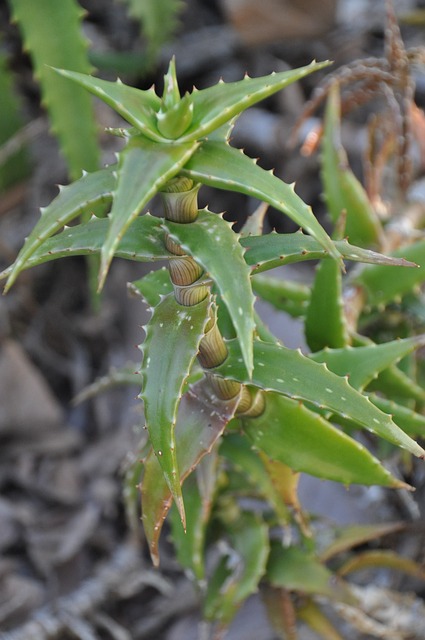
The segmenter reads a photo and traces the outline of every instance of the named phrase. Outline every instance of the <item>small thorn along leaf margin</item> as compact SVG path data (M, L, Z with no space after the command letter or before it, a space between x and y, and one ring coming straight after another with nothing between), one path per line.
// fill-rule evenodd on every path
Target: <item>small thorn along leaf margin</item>
M144 403L144 412L151 443L179 511L182 521L185 522L184 509L180 485L180 475L178 467L174 431L178 407L182 395L184 383L190 372L200 344L208 318L210 303L209 297L195 306L185 307L179 305L172 294L163 299L155 308L146 330L146 336L143 346L143 365L141 371L143 379L141 397Z

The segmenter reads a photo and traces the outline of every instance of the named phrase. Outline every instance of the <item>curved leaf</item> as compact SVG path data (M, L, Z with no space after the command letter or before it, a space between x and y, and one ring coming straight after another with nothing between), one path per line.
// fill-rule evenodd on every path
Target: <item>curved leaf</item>
M330 370L340 376L348 376L348 381L354 388L362 390L383 370L400 360L407 355L425 344L425 335L402 339L380 344L372 344L354 348L349 346L339 349L325 349L311 355L311 359L317 362L325 363Z
M107 235L109 225L108 220L94 218L88 222L70 227L66 227L64 231L44 241L24 263L23 270L60 258L82 255L99 254ZM118 245L115 253L116 257L140 262L166 260L172 257L166 249L163 240L163 231L161 227L161 220L147 213L137 219L133 225L131 234L126 234ZM15 267L12 266L0 273L0 279L7 277ZM163 294L169 292L163 289L158 290Z
M345 576L353 572L371 568L382 567L399 571L405 573L421 580L425 580L425 570L420 564L408 558L402 556L390 550L370 550L357 554L345 562L338 570L338 576Z
M342 275L338 263L333 260L319 262L312 287L304 325L307 344L313 352L325 347L338 348L347 345L349 336L342 295Z
M71 175L74 179L81 174L82 169L93 171L98 167L99 157L99 149L94 115L90 97L84 91L57 77L47 65L61 66L88 73L90 69L87 54L87 43L83 38L81 30L81 19L84 12L75 0L62 0L58 2L54 0L10 0L13 17L19 24L25 46L31 55L36 75L42 87L43 101L48 110L52 124L52 129L59 139L63 153L68 163Z
M233 148L224 142L203 142L199 148L184 168L183 173L198 182L222 189L240 192L268 203L288 216L307 231L336 259L340 259L340 254L332 241L315 217L310 207L295 193L294 186L285 183L271 173L258 166L255 161L245 155L239 150Z
M420 266L415 269L402 270L391 267L384 267L380 265L372 265L364 267L360 273L353 280L354 284L358 284L364 288L367 296L367 304L377 306L387 304L414 290L416 286L425 281L425 241L423 239L415 243L401 248L393 252L391 255L396 258L402 257Z
M166 140L156 129L156 112L160 107L161 101L152 88L145 91L123 84L120 80L113 82L65 69L55 69L55 71L62 76L73 81L106 103L148 138L158 142Z
M220 82L213 86L199 91L195 89L190 97L193 103L194 111L192 125L182 138L184 140L198 139L207 135L237 116L251 106L281 90L288 85L299 80L313 72L329 65L329 61L319 63L313 62L306 66L296 69L256 78L246 77L240 81L229 83Z
M295 263L307 260L315 260L329 258L329 252L314 238L299 232L289 234L279 234L275 232L265 235L244 237L240 239L241 246L246 247L245 260L252 268L252 273L258 273L275 268L282 265ZM394 256L389 257L373 251L350 245L347 240L333 241L336 248L345 260L381 265L414 267L418 266L413 262L409 262L402 257ZM386 274L386 266L382 273Z
M31 232L13 265L5 288L6 292L12 285L21 271L25 268L28 260L37 249L48 238L54 234L71 221L82 214L88 212L97 203L111 199L116 180L113 174L113 167L109 167L96 172L84 174L80 179L68 186L60 187L60 192L56 197L42 212L41 218Z
M363 427L421 457L425 457L425 451L394 424L390 417L377 409L366 396L362 395L351 386L346 379L340 377L328 370L324 364L317 363L303 355L300 351L288 349L280 345L254 341L254 361L255 365L252 380L253 384L268 391L274 391L292 398L304 400L353 420ZM225 362L213 371L226 378L234 379L242 383L249 384L237 342L228 341L229 355Z
M181 397L185 381L189 374L198 350L208 318L210 302L209 297L196 305L189 307L179 305L172 294L163 299L155 308L146 329L146 337L143 346L143 365L141 371L143 378L141 397L144 403L144 412L151 443L184 524L185 520L183 503L180 484L180 474L178 469L174 431L178 407Z
M394 422L406 433L412 437L416 437L425 438L425 416L416 412L409 408L390 400L384 398L375 394L370 394L370 399L380 410L391 415Z
M341 553L352 549L357 546L361 545L391 533L395 533L406 527L405 523L401 522L389 523L366 525L349 525L340 529L337 529L335 539L322 550L319 556L322 562L326 562L335 556Z
M161 144L147 140L141 136L132 137L125 149L120 153L117 186L114 192L112 209L109 215L110 223L108 234L101 253L101 264L99 278L99 289L103 286L109 266L117 247L125 232L140 213L142 209L166 182L176 175L198 146L196 143L180 144Z
M346 584L342 580L338 580L315 556L299 547L284 547L278 543L272 543L267 570L267 579L274 587L281 587L291 591L308 594L315 594L327 597L332 600L349 602L353 603L354 597Z
M238 235L232 231L230 224L219 215L205 210L199 212L198 218L192 224L180 224L167 221L164 226L170 234L171 238L179 243L186 252L192 255L214 281L228 310L237 333L246 367L250 375L253 365L252 347L254 326L253 312L254 300L249 277L250 272L244 260L243 251L238 241Z
M392 476L367 449L342 432L338 430L322 417L308 409L300 402L275 393L268 393L266 397L266 408L263 414L256 418L243 420L243 427L253 444L273 459L284 463L296 471L302 471L311 475L347 484L380 485L399 488L407 486Z
M175 431L177 465L180 471L180 484L191 473L205 455L210 452L213 446L220 436L228 422L232 419L237 406L238 398L225 402L218 400L205 379L196 384L183 396L179 406ZM165 480L163 472L156 456L151 452L147 457L144 464L144 473L141 485L142 501L142 519L145 532L153 562L158 567L159 561L158 542L163 523L172 503L172 494Z
M257 516L251 513L242 512L236 521L232 522L226 531L231 547L226 554L219 562L208 582L207 590L204 602L204 615L207 620L211 620L222 625L227 625L235 615L241 603L250 595L258 590L258 585L265 572L269 551L268 528Z
M327 103L325 119L324 134L322 140L322 178L324 186L324 195L331 218L335 224L344 210L346 216L345 227L345 232L350 240L354 243L362 245L378 244L382 231L381 224L364 189L349 167L347 156L341 142L340 121L340 102L337 82L331 88Z
M153 307L159 303L162 297L173 292L173 286L170 277L169 270L165 267L150 272L138 280L128 283L128 289L135 295L141 296L147 303L149 305ZM144 219L146 217L147 213L143 218ZM137 220L133 223L136 224Z
M248 479L250 483L269 503L274 509L278 517L281 524L286 525L289 523L289 513L284 501L281 496L276 490L271 477L268 472L266 467L261 459L251 446L246 438L236 433L230 433L224 437L220 447L220 454L228 458L230 464L243 473Z
M251 277L252 287L254 292L265 301L269 303L279 310L282 310L294 317L304 316L310 295L310 287L302 283L258 274Z

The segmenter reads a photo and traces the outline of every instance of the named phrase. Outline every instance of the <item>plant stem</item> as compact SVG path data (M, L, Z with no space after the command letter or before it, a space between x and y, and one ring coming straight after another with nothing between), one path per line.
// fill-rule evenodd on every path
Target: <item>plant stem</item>
M193 257L186 255L179 244L172 240L167 233L165 239L166 249L176 257L169 260L169 271L174 290L174 294L178 303L184 306L194 306L210 295L210 284L206 278L203 270ZM198 216L198 203L197 196L200 185L185 177L176 177L164 186L161 192L166 219L181 224L189 224L195 221ZM264 394L259 390L252 390L238 382L220 377L207 371L206 374L216 394L221 399L225 401L240 395L237 414L252 417L260 415L264 409ZM217 310L215 302L211 309L209 319L199 348L198 359L202 367L207 370L221 365L228 356L228 350L217 323Z

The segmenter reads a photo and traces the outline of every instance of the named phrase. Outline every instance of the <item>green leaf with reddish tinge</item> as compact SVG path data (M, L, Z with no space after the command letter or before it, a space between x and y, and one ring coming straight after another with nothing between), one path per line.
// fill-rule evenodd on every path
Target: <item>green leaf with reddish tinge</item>
M352 172L349 166L347 156L341 142L340 121L340 103L338 86L336 82L331 89L328 99L325 118L324 135L322 141L322 178L324 186L324 194L330 215L335 224L345 211L345 231L350 241L356 244L365 245L377 244L382 233L382 228L379 220L363 187Z
M401 487L406 485L392 476L367 449L339 430L322 417L307 408L300 402L275 393L268 393L266 397L266 408L262 416L243 420L244 430L253 444L273 459L284 463L296 471L302 471L311 475L347 484L381 485L392 487Z
M208 135L227 122L237 116L251 106L281 90L288 85L299 80L313 72L331 64L326 61L319 63L313 62L306 66L296 69L250 79L247 75L243 80L230 83L220 82L213 86L199 91L195 89L191 95L194 111L192 124L188 131L182 136L182 140L194 140Z
M80 179L68 186L60 187L60 192L56 197L42 212L41 218L35 226L26 240L24 245L17 257L11 271L5 290L7 291L12 285L21 271L26 267L27 262L40 245L48 238L59 231L63 226L82 214L90 213L91 207L100 202L111 200L116 180L113 174L113 168L109 167L96 172L84 174Z
M320 595L336 601L353 603L354 597L351 593L348 585L338 579L311 553L295 546L285 547L281 543L274 542L271 547L267 570L267 579L273 586L284 588L290 591L295 591L299 593Z
M161 101L152 88L146 91L125 85L119 80L115 82L108 81L64 69L54 69L58 74L71 80L105 102L149 139L155 141L164 141L164 137L159 132L156 127L156 113L160 107Z
M99 255L107 235L109 225L108 220L94 218L88 222L69 227L62 232L44 241L24 263L23 270L57 259L74 256L95 254ZM118 245L115 253L116 257L140 262L166 260L170 258L170 254L165 248L163 240L163 231L161 227L161 220L148 214L146 214L135 221L131 234L126 234ZM13 266L0 273L0 279L7 277L12 272ZM162 295L168 291L161 290Z
M344 640L332 623L328 618L316 604L313 600L313 598L303 599L302 604L297 609L297 617L305 623L324 640Z
M178 407L185 381L189 374L196 356L208 317L208 313L210 302L209 298L191 307L184 307L178 304L173 295L169 295L156 306L146 329L146 337L143 347L143 365L141 371L143 378L141 397L144 403L144 413L150 440L178 509L184 523L184 510L180 484L180 474L178 469L174 431Z
M182 398L179 406L175 431L175 441L177 464L180 474L180 484L192 472L206 454L210 452L213 446L219 438L228 422L232 419L237 406L238 398L226 402L218 400L206 381L202 380L192 387ZM158 542L163 523L172 503L172 495L157 458L152 451L145 460L143 480L141 484L142 502L142 520L152 559L155 565L159 564Z
M289 523L289 515L288 510L281 496L277 491L274 485L271 477L261 459L251 446L248 440L240 434L232 433L225 436L220 448L220 454L227 458L230 464L245 475L252 486L261 496L265 498L274 509L278 517L281 524L286 525Z
M291 264L303 261L330 258L329 252L314 238L299 232L289 234L279 234L275 232L265 235L244 237L239 240L242 246L246 248L245 259L252 268L252 273L258 273L287 264ZM373 251L350 245L347 240L333 241L336 248L345 260L381 265L385 266L384 275L388 266L397 266L416 267L415 262L409 262L403 258L393 256L389 257ZM397 268L397 273L401 271Z
M338 376L327 369L326 365L317 363L303 355L300 351L288 349L281 345L254 341L254 370L251 383L268 391L273 391L297 399L304 400L353 420L359 425L421 457L425 457L425 451L394 424L390 417L377 409L368 398L353 388L346 379ZM236 341L228 341L229 355L225 362L213 371L226 378L230 378L246 384L250 383L243 365L243 361Z
M165 227L172 239L179 243L185 252L193 256L213 280L220 292L221 298L228 310L237 333L246 367L250 375L253 366L252 347L254 324L253 312L254 300L250 282L250 271L244 259L243 250L238 241L239 237L232 229L230 224L219 215L204 210L199 212L198 218L192 224L180 224L167 221Z
M140 135L132 138L120 155L119 160L117 185L113 195L113 205L109 215L110 223L107 237L102 249L101 267L99 277L99 287L102 288L111 261L116 251L117 247L125 232L139 215L143 208L165 183L177 174L181 168L197 148L197 143L177 144L165 144L157 143L147 140Z
M325 349L311 355L311 359L317 362L325 363L330 370L340 376L348 376L349 383L356 389L362 390L383 370L396 363L404 357L425 344L425 335L402 339L380 344L372 344L354 348L350 346L338 349Z
M353 280L354 284L360 285L364 288L367 298L366 302L370 305L378 306L387 304L392 301L399 299L404 295L410 292L425 281L425 241L423 239L415 243L401 248L391 253L391 255L396 258L402 257L418 265L417 269L405 269L401 270L394 267L384 267L380 265L375 265L365 266L360 273L357 274Z
M229 541L231 548L224 548L224 554L218 563L209 579L204 602L204 617L221 625L227 625L235 615L242 602L250 595L258 590L258 585L265 572L269 550L268 527L254 513L241 512L237 520L228 523L225 534Z
M336 348L344 347L349 342L349 337L342 295L342 274L338 264L334 259L320 262L317 269L311 292L305 320L305 333L307 344L313 352L325 347Z
M198 150L184 167L183 173L198 182L229 191L237 191L266 202L287 215L297 224L304 228L310 234L337 260L341 257L334 244L315 217L310 207L295 193L294 186L286 184L270 172L263 169L256 164L254 160L244 155L242 151L233 148L224 142L208 142L203 142Z
M326 562L338 554L345 552L365 543L383 536L400 531L406 526L403 522L396 522L394 523L350 525L335 530L335 539L329 544L319 553L319 557L322 562Z

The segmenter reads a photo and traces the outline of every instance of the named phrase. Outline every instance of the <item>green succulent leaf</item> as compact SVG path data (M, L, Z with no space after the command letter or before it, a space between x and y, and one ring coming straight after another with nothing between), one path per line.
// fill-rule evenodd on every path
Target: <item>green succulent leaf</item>
M268 528L257 516L251 513L242 512L236 521L231 523L226 532L232 549L220 560L208 582L204 603L204 617L222 625L227 625L235 615L239 607L244 600L258 589L258 584L263 576L265 571L269 551Z
M389 367L378 374L376 378L370 382L367 388L368 392L373 391L377 391L384 394L389 398L393 398L399 400L416 400L422 403L425 399L425 389L411 378L398 367L394 365Z
M243 250L238 241L239 236L231 230L231 225L219 215L204 210L199 212L198 218L192 224L183 224L166 222L165 227L172 239L178 242L186 252L193 256L213 280L220 292L221 298L228 310L237 333L246 367L250 375L253 366L252 347L254 324L253 314L254 300L250 282L250 271L244 260Z
M282 525L287 525L290 519L288 510L281 496L277 491L267 470L261 459L251 446L248 440L240 434L234 433L229 433L223 439L220 449L220 454L227 458L230 464L245 475L256 492L260 493L274 509Z
M348 586L342 580L338 580L314 555L296 546L286 547L276 542L272 544L267 569L267 579L273 586L284 588L290 591L295 591L299 593L320 595L335 601L353 603L355 599Z
M319 555L321 561L326 562L337 555L352 549L358 546L386 535L400 531L406 526L401 522L392 523L355 525L349 525L345 527L336 529L334 540L323 549Z
M204 504L194 474L186 480L183 489L183 493L186 515L187 531L182 528L180 517L176 508L171 509L170 514L170 520L172 531L172 538L176 551L177 559L186 570L190 571L197 581L203 580L205 576L204 558L203 554L207 522L210 514L211 502L207 511Z
M311 475L347 484L380 485L399 488L406 485L395 478L360 444L334 427L324 418L308 409L300 402L275 393L268 393L266 397L266 409L260 417L243 420L244 430L254 446L273 459L284 463L296 471L301 471Z
M315 260L329 258L329 252L314 238L299 232L288 234L280 234L273 232L268 235L243 237L239 241L246 250L245 259L252 268L252 273L258 273L284 265L309 260ZM397 273L400 273L399 266L416 267L415 262L409 262L403 258L394 256L389 257L378 253L351 245L345 240L334 241L335 247L344 260L348 260L385 266L382 272L385 276L387 265L397 267Z
M310 287L301 283L258 274L253 276L251 280L253 291L265 301L271 304L274 308L284 311L294 317L299 317L305 314L310 294Z
M321 408L327 409L354 421L361 426L420 457L425 457L425 451L394 424L390 417L380 411L364 396L353 388L346 379L338 376L327 369L326 365L317 363L303 355L300 351L288 349L281 345L254 341L254 361L255 365L252 380L253 384L267 391L272 391L289 397L310 402ZM246 384L252 382L247 378L237 341L228 341L229 355L225 362L214 370L218 374Z
M173 286L170 279L169 270L165 267L150 272L139 280L128 283L129 290L134 294L140 296L152 307L156 306L161 300L161 298L173 292ZM140 219L143 219L147 216L144 216Z
M113 195L113 205L109 215L110 225L106 240L102 248L99 281L99 289L103 286L109 266L118 245L126 230L139 215L143 208L165 183L177 174L181 168L193 153L197 147L196 143L184 144L161 144L147 140L141 136L132 137L125 149L120 153L117 185Z
M20 271L60 258L82 255L100 254L108 232L108 220L94 218L88 222L70 227L66 227L64 231L44 241L25 261ZM126 234L118 245L115 255L124 259L143 262L169 259L170 255L163 244L163 232L160 219L146 214L135 221L131 234ZM0 273L0 280L12 275L14 265ZM158 289L158 295L168 293L166 289Z
M115 82L107 81L84 74L63 69L56 68L55 71L62 76L73 81L106 103L150 140L159 142L164 141L164 137L158 132L156 124L156 112L160 109L161 101L152 88L146 91L123 84L120 80Z
M301 79L313 72L328 66L329 62L325 61L320 63L315 62L300 68L279 73L273 73L264 77L252 78L246 76L243 80L231 83L222 82L201 91L194 90L191 96L194 106L193 123L181 140L190 140L199 139L208 135L250 107L279 91L288 85Z
M336 82L330 92L327 104L325 119L324 135L322 141L322 177L324 188L324 194L330 215L335 224L345 211L345 231L350 241L355 244L366 245L377 244L382 233L381 225L378 218L364 189L352 172L349 166L347 157L341 142L340 121L340 103L338 86Z
M14 20L19 24L25 45L31 56L36 76L42 88L43 102L49 113L53 131L57 136L68 164L71 176L75 179L80 175L82 170L94 171L98 167L99 157L99 149L93 110L90 98L87 93L58 77L48 65L70 68L78 72L89 73L90 67L87 56L87 43L82 36L81 21L84 12L75 0L62 0L58 3L54 0L9 0Z
M402 339L380 344L370 344L366 346L354 348L349 346L338 349L325 349L311 355L311 359L317 362L325 363L330 370L340 376L348 376L349 383L356 389L362 390L382 371L391 365L396 363L404 357L425 344L425 336L414 336L416 337Z
M404 295L412 291L419 285L425 281L425 239L422 240L394 251L391 255L396 258L403 257L408 260L419 265L416 269L405 269L401 270L394 267L384 267L378 264L365 266L362 270L353 280L354 283L363 287L366 293L367 299L367 304L375 306L385 305L392 301L400 299Z
M228 422L232 419L237 406L238 398L226 402L218 400L205 379L195 384L182 398L179 405L175 433L175 442L177 462L177 466L180 472L180 480L181 484L200 462L206 454L210 452L220 436ZM144 473L141 485L142 501L142 519L145 532L153 562L157 567L159 563L158 543L163 523L172 503L172 495L157 457L152 451L147 457L144 463Z
M334 244L315 217L310 207L295 193L294 186L284 183L272 173L261 168L250 158L244 155L242 151L233 148L224 142L212 142L208 141L203 143L185 166L182 173L203 184L230 191L237 191L264 201L290 217L294 222L302 227L311 234L330 255L337 259L341 257Z
M189 374L196 356L208 317L210 302L209 298L191 307L184 307L178 304L172 294L162 300L155 308L146 329L146 337L143 347L143 365L141 371L143 378L142 391L140 396L143 400L146 424L153 449L157 457L177 507L183 523L185 522L183 499L181 494L180 475L178 467L174 431L177 416L177 412L185 381Z
M370 394L370 399L380 410L391 415L394 422L406 433L413 438L425 438L425 416L409 408L376 394Z
M297 608L297 617L305 623L324 640L344 640L330 620L322 611L318 605L314 602L312 598L304 599L303 604Z
M86 213L90 213L92 207L101 202L110 201L116 181L111 166L96 172L84 174L81 178L68 186L61 187L58 195L42 212L41 218L30 233L11 270L5 291L10 288L21 271L27 267L27 263L35 251L50 237L75 218Z
M349 336L342 295L342 274L338 264L334 259L320 262L317 268L315 277L311 292L305 320L305 332L307 343L312 351L317 351L325 347L338 348L344 347L349 342Z
M425 570L416 562L409 558L404 557L394 551L388 550L371 550L359 553L355 556L347 560L338 570L338 576L345 576L356 571L380 567L396 570L425 581Z

